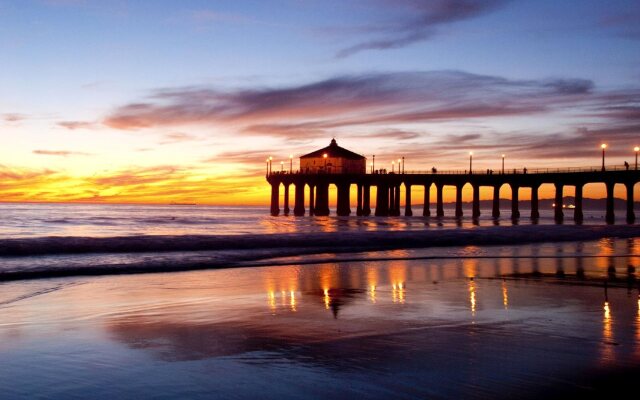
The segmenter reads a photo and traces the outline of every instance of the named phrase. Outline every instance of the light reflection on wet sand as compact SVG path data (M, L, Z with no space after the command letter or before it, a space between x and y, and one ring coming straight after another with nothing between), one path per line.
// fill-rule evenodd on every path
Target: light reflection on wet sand
M615 354L613 347L615 344L615 340L613 336L612 319L611 314L611 310L609 302L605 300L603 308L603 332L602 353L601 358L602 362L606 364L614 362L614 358Z
M553 382L574 382L576 392L590 386L581 377L640 365L640 299L635 278L636 256L624 257L636 241L613 241L579 245L574 243L498 248L489 251L493 257L347 262L163 274L4 283L0 294L0 390L12 397L28 397L36 391L58 397L110 398L126 392L130 396L255 398L352 397L366 392L370 397L423 398L429 396L478 398L531 396L552 387ZM396 258L411 257L411 250L385 253ZM457 254L488 252L484 249L461 248ZM574 257L578 254L599 257Z
M503 306L506 311L508 308L508 290L507 286L506 281L503 280L502 283L502 288Z

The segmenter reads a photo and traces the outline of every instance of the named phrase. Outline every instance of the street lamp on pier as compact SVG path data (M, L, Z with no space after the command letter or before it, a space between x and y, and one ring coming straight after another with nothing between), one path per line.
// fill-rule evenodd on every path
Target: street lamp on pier
M405 158L403 155L402 160L402 172L404 175L405 171Z
M272 162L273 158L271 155L268 160L269 160L269 172L271 175L272 171Z
M292 174L292 164L293 156L291 153L289 157L290 159L290 169L289 173Z
M392 173L395 173L395 161L392 161Z
M323 154L324 162L324 168L326 174L327 163L327 159L328 155L325 153Z
M604 171L605 171L605 151L607 147L607 144L603 143L601 144L602 154L602 166L601 170Z
M502 173L504 176L505 170L505 154L500 155L502 156Z
M469 174L472 174L472 167L473 153L471 150L469 153Z
M281 173L284 172L284 161L281 161Z
M636 146L635 148L634 146L635 158L635 170L638 170L638 152L640 151L640 147Z

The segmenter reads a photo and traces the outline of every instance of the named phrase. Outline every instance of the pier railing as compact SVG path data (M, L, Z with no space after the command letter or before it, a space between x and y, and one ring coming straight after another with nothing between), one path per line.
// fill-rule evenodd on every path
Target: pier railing
M601 166L553 168L521 168L500 170L482 169L475 169L471 171L458 169L452 170L441 170L437 169L423 170L410 170L402 172L391 172L387 170L375 170L373 174L386 175L394 174L399 175L435 174L444 175L512 175L535 174L579 173L590 172L601 172L617 171L636 170L634 166L628 167L624 165L610 165L605 167L604 171ZM310 174L312 175L341 174L338 172L329 172L321 171L310 173L297 170L292 172L286 171L272 171L270 175ZM369 169L366 174L372 174Z
M611 171L616 171L635 170L634 167L627 168L625 165L615 165L613 166L606 166L604 171L601 166L595 167L576 167L554 168L520 168L514 169L496 170L475 169L471 171L467 170L413 170L396 173L397 174L437 174L460 175L468 174L481 175L503 175L526 174L540 174L563 173L603 172Z

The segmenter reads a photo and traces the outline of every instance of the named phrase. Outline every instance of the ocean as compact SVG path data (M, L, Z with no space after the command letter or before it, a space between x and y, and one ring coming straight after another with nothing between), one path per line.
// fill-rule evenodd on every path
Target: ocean
M367 258L370 251L407 248L429 249L465 245L493 245L554 240L595 239L607 234L613 228L605 228L603 212L585 212L585 224L577 227L569 214L561 227L555 223L550 210L543 210L541 218L535 223L525 217L513 222L510 218L492 219L487 211L479 220L448 218L398 217L385 218L369 217L316 217L270 216L265 207L228 207L173 205L18 204L0 204L0 210L3 220L0 230L0 280L99 274L153 272L255 265L280 264L279 258L300 255L315 256L315 262L319 262L318 254L351 253L350 259ZM615 227L614 233L624 236L634 235L627 225ZM501 214L509 216L508 209Z
M549 209L534 223L528 219L490 218L488 209L480 219L404 217L270 217L265 207L240 207L43 204L2 204L0 232L0 399L214 398L229 399L365 398L555 398L610 394L610 387L630 388L640 367L640 225L606 225L602 211L586 211L583 225L574 224L568 211L565 223L556 224Z
M0 239L15 238L29 238L53 236L78 237L114 237L144 235L201 235L218 234L231 235L254 234L332 232L414 230L422 230L426 228L441 228L485 226L499 225L504 226L531 224L528 210L521 209L522 217L515 224L510 217L510 209L501 209L502 217L496 220L490 216L491 210L482 210L483 214L476 223L468 216L459 221L453 217L436 218L410 217L355 217L355 208L353 217L341 217L332 216L326 217L300 217L270 216L268 206L262 207L249 206L235 207L184 205L128 205L78 204L12 203L0 203L0 212L3 216L0 232ZM594 211L585 210L585 224L604 225L604 210ZM555 224L552 210L541 210L541 217L536 223L542 225ZM564 224L572 225L572 211L567 208ZM446 215L453 216L453 206L448 204L445 208ZM619 211L619 221L623 222L624 214ZM467 216L471 214L470 208L465 210Z

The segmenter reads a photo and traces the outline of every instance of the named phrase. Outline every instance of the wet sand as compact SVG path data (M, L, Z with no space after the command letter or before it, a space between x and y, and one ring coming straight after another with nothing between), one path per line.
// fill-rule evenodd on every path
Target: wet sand
M7 282L0 284L0 391L2 398L287 398L546 398L607 392L611 384L630 385L629 375L640 369L640 301L635 269L639 266L635 241L605 239L597 242L452 249L426 257L420 250L378 252L389 260L320 262L316 264L275 266L137 275L68 278Z

